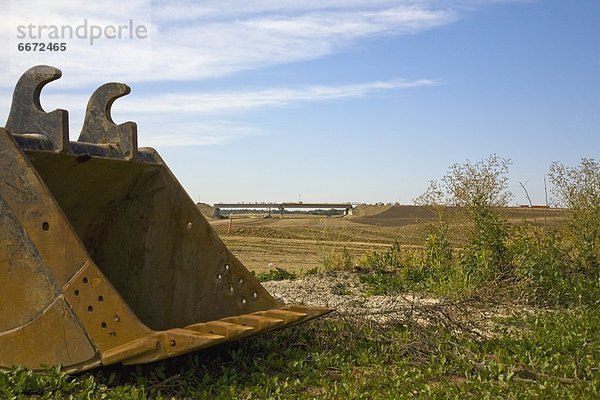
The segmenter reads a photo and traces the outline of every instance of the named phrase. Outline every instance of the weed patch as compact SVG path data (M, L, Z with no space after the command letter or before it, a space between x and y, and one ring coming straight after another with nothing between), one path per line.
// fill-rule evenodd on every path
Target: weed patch
M255 274L256 277L259 282L273 281L284 280L292 280L297 278L298 276L297 274L278 267L275 268L263 273Z
M341 317L317 321L291 329L275 332L242 342L233 343L150 365L133 367L113 366L75 377L66 376L55 369L36 374L20 368L0 372L0 390L4 398L45 398L168 399L172 398L217 399L241 398L246 399L278 398L283 399L337 398L376 399L415 397L442 398L597 398L600 393L600 371L597 358L600 353L600 312L594 308L518 315L498 321L496 338L474 340L438 325L420 328L396 324L378 325Z

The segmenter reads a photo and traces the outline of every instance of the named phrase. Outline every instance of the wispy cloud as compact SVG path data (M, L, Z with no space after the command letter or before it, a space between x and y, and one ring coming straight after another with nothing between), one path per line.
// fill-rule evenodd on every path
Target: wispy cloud
M264 14L272 14L285 15L312 12L323 12L357 10L375 10L396 7L419 9L458 11L495 3L520 2L535 1L537 0L371 0L367 2L363 0L322 0L317 2L313 0L296 0L292 1L270 0L254 0L250 2L243 0L205 0L191 3L185 0L155 0L153 4L154 18L162 21L211 20L242 19L249 16Z
M246 70L315 59L350 47L359 40L384 35L399 35L412 34L453 22L459 15L451 6L442 6L420 1L378 0L367 3L355 0L341 1L326 0L315 2L305 0L290 2L268 1L207 1L198 3L193 1L155 2L140 0L133 2L114 0L103 2L101 6L85 1L60 1L24 0L11 2L10 17L0 21L0 25L8 29L11 42L11 83L18 77L18 73L32 65L43 63L56 65L62 69L69 82L63 82L64 87L90 85L106 80L120 80L128 82L171 80L195 80L224 76ZM86 18L89 23L102 26L127 23L132 17L139 23L147 23L151 31L148 40L98 40L92 47L83 39L67 40L68 51L64 53L16 52L16 26L30 23L48 25L80 25ZM5 88L8 82L1 80L0 86Z
M416 0L371 0L367 3L363 0L324 0L317 2L310 0L283 1L277 0L255 0L251 2L235 0L208 0L190 3L185 0L161 0L153 2L155 17L163 21L208 20L236 19L263 14L276 14L281 15L320 11L381 9L387 7L426 7L432 1Z
M21 72L33 65L46 64L60 67L64 78L49 85L42 94L42 104L47 109L64 108L70 111L72 139L76 139L89 96L96 87L107 81L118 81L132 84L134 94L116 102L113 112L116 121L133 120L139 122L142 145L166 146L222 144L251 135L265 134L264 130L236 120L241 112L271 107L282 107L371 96L377 93L436 85L437 81L429 79L415 80L398 79L336 85L316 85L201 92L194 91L195 81L237 74L249 70L316 59L350 49L360 41L385 36L410 35L452 23L469 7L502 0L374 0L367 2L360 0L299 0L282 2L277 0L207 0L200 2L189 0L110 0L100 3L83 0L18 0L10 0L10 17L0 19L0 32L9 36L0 38L0 43L9 43L10 53L9 62L0 67L0 107L8 112L11 91ZM99 40L92 46L83 39L67 40L67 52L16 52L16 26L31 24L79 26L84 20L97 25L121 25L132 19L152 29L147 40ZM166 90L136 91L144 82L159 83L170 81L190 82L190 90L174 92ZM168 130L175 120L177 124L177 133ZM8 72L1 69L11 66Z
M430 79L409 80L400 79L341 85L316 85L249 90L197 92L169 92L161 94L151 93L140 94L135 92L130 95L116 101L113 107L114 115L134 113L138 116L146 115L180 113L191 114L211 114L216 115L254 109L274 107L282 107L292 105L363 97L386 91L393 91L438 85L441 81ZM50 85L41 93L41 105L48 112L56 108L66 109L73 113L79 114L84 111L91 93L64 93ZM7 111L10 107L11 92L3 89L0 93L0 106Z
M118 123L128 120L138 121L140 127L142 144L147 146L168 147L176 146L225 144L235 139L264 134L259 128L222 119L224 115L233 116L242 111L279 107L294 106L313 103L366 97L377 93L432 86L440 83L435 80L424 79L411 81L400 79L385 81L378 81L355 84L324 86L286 87L240 91L217 91L202 93L133 94L120 99L113 105L112 114L114 120ZM75 140L81 127L89 94L70 94L51 92L47 94L43 92L41 102L47 112L59 107L69 110L72 139ZM3 110L9 110L9 91L1 91L0 96L3 100L0 105ZM176 124L176 132L164 127Z
M263 134L262 130L256 127L237 123L225 120L219 120L208 123L192 122L178 122L176 132L165 132L164 128L156 124L149 124L148 129L144 129L144 135L140 139L140 145L159 148L170 147L221 145L245 138L259 136Z
M314 103L364 97L380 92L431 86L438 83L433 80L421 80L409 81L397 79L393 80L334 86L312 86L293 88L275 88L251 91L224 91L205 93L170 93L158 96L152 95L133 98L115 106L119 110L115 117L123 115L138 121L144 121L140 126L144 132L144 143L151 146L164 147L222 144L252 136L261 135L265 133L259 128L225 120L207 123L198 121L209 121L224 115L234 116L243 111ZM165 119L178 122L176 132L164 128Z
M294 15L280 14L254 14L231 19L190 23L185 20L176 23L172 21L162 24L158 22L159 33L153 36L153 49L159 49L164 56L153 58L153 75L179 79L197 79L228 75L241 71L315 59L346 49L358 40L381 35L397 35L414 33L450 22L455 18L454 12L445 10L433 10L411 7L386 7L373 10L356 9L352 10L309 11ZM175 60L176 70L172 66Z
M326 101L367 96L379 92L436 85L438 81L425 79L410 81L398 79L387 81L379 81L364 83L333 86L312 86L296 88L275 88L252 91L228 91L204 93L168 93L157 96L139 97L128 102L121 108L125 111L140 113L173 113L171 112L214 114L269 107L279 107L302 103Z

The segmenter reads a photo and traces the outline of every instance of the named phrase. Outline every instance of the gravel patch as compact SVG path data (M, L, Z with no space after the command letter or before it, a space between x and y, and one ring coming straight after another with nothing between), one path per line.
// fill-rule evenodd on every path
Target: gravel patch
M385 296L377 295L370 296L361 282L359 273L339 271L317 275L305 276L292 280L269 281L262 284L274 298L283 304L301 304L311 306L334 308L337 316L386 324L399 324L423 327L431 324L442 325L454 331L466 332L476 337L492 337L496 318L526 312L536 312L529 308L515 305L486 303L475 298L456 301L411 293L404 293Z
M292 280L271 281L263 282L264 286L274 298L283 304L301 304L311 306L334 308L339 315L365 317L382 322L389 322L393 320L402 320L406 318L407 314L414 313L419 309L434 307L442 304L441 300L435 298L421 296L410 293L386 296L378 295L371 296L366 293L365 286L360 282L359 274L341 271L321 275L305 276Z

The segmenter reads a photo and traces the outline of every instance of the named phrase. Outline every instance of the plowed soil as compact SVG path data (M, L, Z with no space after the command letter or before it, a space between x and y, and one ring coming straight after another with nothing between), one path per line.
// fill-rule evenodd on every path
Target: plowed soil
M436 212L430 208L417 206L361 205L355 208L354 216L338 217L327 217L302 214L288 214L281 218L274 214L272 218L262 218L263 214L253 214L237 215L232 219L213 219L209 217L209 221L229 248L251 271L262 272L278 267L293 271L307 270L324 265L322 261L333 252L341 252L344 248L356 259L368 252L387 248L396 241L405 246L418 246L423 244L431 224L436 218ZM500 210L501 214L512 223L517 224L525 220L539 225L556 223L563 218L564 211L552 209L506 208ZM467 231L463 217L465 210L454 208L446 210L450 223L450 237L453 245L460 247ZM202 211L206 215L211 215L210 206L204 206Z

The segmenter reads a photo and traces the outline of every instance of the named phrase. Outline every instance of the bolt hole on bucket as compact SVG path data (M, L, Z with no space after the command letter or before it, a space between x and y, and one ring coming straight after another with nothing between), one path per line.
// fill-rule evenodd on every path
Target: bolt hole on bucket
M136 122L115 123L111 117L111 108L116 99L129 94L131 89L123 83L111 82L99 86L88 101L84 122L77 141L70 141L68 111L61 109L47 111L42 108L40 98L43 86L62 77L61 71L53 66L39 65L28 69L17 82L5 127L0 130L0 259L7 261L11 274L0 274L0 367L23 366L40 370L45 365L61 365L66 372L78 372L102 365L147 363L310 320L333 310L322 308L282 305L275 300L223 243L155 149L138 147Z

